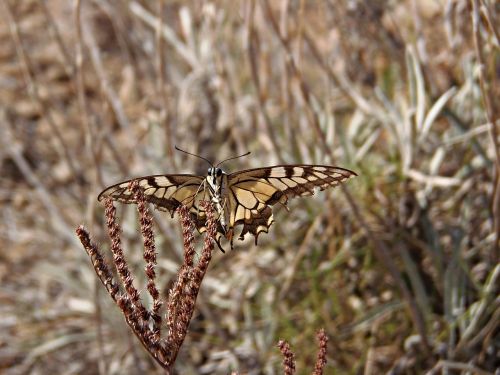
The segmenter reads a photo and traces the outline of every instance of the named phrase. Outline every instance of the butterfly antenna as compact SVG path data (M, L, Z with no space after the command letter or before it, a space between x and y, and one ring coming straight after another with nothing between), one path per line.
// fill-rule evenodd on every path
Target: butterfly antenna
M243 157L248 155L252 152L247 152L241 155L229 158L224 160L220 162L215 166L216 168L227 161Z
M201 159L205 161L212 167L214 167L212 163L207 159L203 157L196 154L191 153L186 151L179 148L175 145L175 149L179 151L189 155L194 156Z

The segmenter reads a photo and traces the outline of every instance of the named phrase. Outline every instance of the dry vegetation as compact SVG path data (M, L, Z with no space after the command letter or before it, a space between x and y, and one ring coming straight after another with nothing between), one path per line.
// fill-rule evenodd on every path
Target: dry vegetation
M318 353L316 334L323 327L328 338L325 374L494 374L498 369L500 302L499 298L500 168L498 121L500 114L500 6L495 0L309 1L218 1L0 0L0 281L0 372L7 374L159 374L163 371L147 354L100 283L74 231L83 222L106 255L109 245L103 208L95 199L103 187L127 178L155 173L206 173L206 165L173 150L175 144L215 161L250 150L252 156L227 163L226 170L299 162L338 165L354 170L360 175L342 188L290 203L291 211L279 210L270 234L261 236L258 247L248 240L226 254L214 251L175 369L179 374L282 374L282 362L294 359L298 374L313 371ZM184 252L179 219L154 211L157 259L156 282L163 296L174 285ZM149 309L153 302L148 293L136 207L117 205L125 257L134 273L142 301Z

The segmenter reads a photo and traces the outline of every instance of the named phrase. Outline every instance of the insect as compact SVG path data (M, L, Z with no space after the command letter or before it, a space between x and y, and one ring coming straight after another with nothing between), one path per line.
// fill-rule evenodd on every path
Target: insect
M218 216L218 220L216 241L220 249L224 252L220 242L224 236L233 248L234 228L239 225L243 227L239 236L242 241L247 233L254 235L256 244L260 233L267 232L274 221L271 206L278 204L285 206L289 198L312 195L316 186L321 190L335 186L358 174L347 169L324 165L308 165L304 164L282 165L244 170L228 174L219 167L225 162L250 154L248 153L227 159L214 166L209 160L175 147L180 151L204 160L210 164L206 176L182 174L152 175L125 181L106 188L98 197L99 201L107 197L123 203L137 203L135 196L128 188L131 181L136 181L143 190L147 201L153 204L157 209L170 212L172 218L179 205L186 205L190 210L190 215L197 229L201 233L205 231L206 214L199 203L204 200L210 200Z

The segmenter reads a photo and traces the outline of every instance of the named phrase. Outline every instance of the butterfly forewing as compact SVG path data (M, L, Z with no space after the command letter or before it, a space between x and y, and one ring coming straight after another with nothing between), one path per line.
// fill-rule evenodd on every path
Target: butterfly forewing
M136 198L129 189L130 182L137 181L139 185L143 190L146 200L154 205L157 209L170 212L172 216L177 208L182 204L187 206L192 209L199 209L199 202L203 196L204 191L200 187L204 180L202 176L178 174L179 175L158 175L143 177L126 181L108 188L101 193L98 198L99 200L108 197L123 203L137 203Z

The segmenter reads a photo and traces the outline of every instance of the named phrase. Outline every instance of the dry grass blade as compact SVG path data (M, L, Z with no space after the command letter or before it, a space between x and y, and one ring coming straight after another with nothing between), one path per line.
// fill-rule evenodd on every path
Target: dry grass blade
M164 39L171 44L181 57L193 67L197 67L199 64L193 52L194 51L189 50L186 45L182 42L171 28L167 25L163 24L163 26L161 29L161 33ZM133 14L134 14L153 29L157 27L158 21L155 16L151 13L138 2L136 1L131 1L129 6Z
M484 44L480 32L480 25L479 4L479 0L472 0L473 9L472 10L472 15L473 32L477 59L479 64L479 78L483 103L485 108L485 113L489 123L489 134L493 149L495 160L495 170L493 174L495 180L491 200L491 204L496 238L493 251L494 259L498 261L500 254L500 148L498 127L500 123L500 108L494 99L495 95L493 89L496 82L494 77L487 77L485 72L487 67L487 62L485 58ZM487 8L482 9L488 14ZM489 82L491 78L494 82Z
M11 34L15 44L18 57L21 62L21 67L28 94L40 113L42 113L50 127L53 134L53 139L57 149L61 154L67 163L73 174L79 181L82 177L82 173L75 163L74 158L62 133L46 103L42 98L40 94L40 88L33 72L33 67L28 54L24 46L20 35L19 26L13 14L10 6L8 0L3 0L4 13L7 17Z

